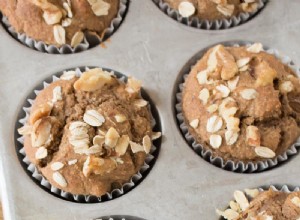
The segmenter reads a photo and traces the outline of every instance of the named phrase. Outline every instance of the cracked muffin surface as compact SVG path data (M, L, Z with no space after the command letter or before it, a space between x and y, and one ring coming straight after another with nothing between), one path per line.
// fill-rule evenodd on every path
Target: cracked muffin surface
M148 107L148 102L140 96L141 82L130 77L125 84L115 77L112 73L96 68L85 72L78 78L73 71L64 72L60 80L51 83L38 94L31 109L27 124L18 130L20 134L25 135L24 144L25 152L30 161L35 164L44 177L55 187L74 194L93 195L100 196L114 189L119 188L141 169L144 163L146 156L150 151L153 141L159 134L152 132L152 117Z
M119 8L119 0L47 0L20 0L16 1L12 0L0 0L0 10L8 19L10 23L18 33L24 33L28 36L38 41L42 41L48 44L59 46L64 44L68 44L74 47L81 43L84 37L84 33L95 34L101 37L105 29L110 26L111 22L117 15Z
M229 18L233 16L236 16L242 12L252 12L257 10L258 6L258 0L247 1L239 0L164 0L164 2L168 3L171 8L178 10L179 14L184 17L197 17L201 19L210 20L216 20L220 19Z
M214 156L219 156L225 160L242 161L258 161L275 157L286 151L297 139L300 135L300 80L288 66L283 64L274 56L262 51L262 45L257 43L247 47L226 47L221 44L209 49L206 53L192 68L184 84L182 102L182 112L189 131L198 143L202 144L204 148L212 151Z

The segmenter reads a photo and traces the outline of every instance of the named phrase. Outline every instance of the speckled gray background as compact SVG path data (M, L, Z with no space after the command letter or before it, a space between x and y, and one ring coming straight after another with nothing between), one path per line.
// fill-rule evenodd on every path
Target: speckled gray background
M0 159L2 199L6 219L36 220L72 219L76 220L96 218L104 215L123 214L137 216L150 220L181 219L195 220L193 219L210 220L217 219L215 212L216 207L223 208L231 198L234 190L270 184L281 184L300 185L299 169L300 165L299 155L283 165L272 170L256 174L238 174L222 170L204 161L189 148L178 130L172 112L172 90L178 73L187 60L203 48L215 43L231 40L243 40L261 42L267 46L278 49L283 54L290 56L295 63L300 64L300 0L270 0L266 7L260 14L250 21L240 26L229 30L215 31L197 30L178 23L164 14L149 0L131 0L129 10L124 22L116 33L111 37L111 41L106 43L107 48L97 47L82 53L71 55L54 55L40 53L24 46L15 40L0 26L0 138ZM34 86L50 75L64 69L79 66L101 66L108 67L140 79L144 82L144 87L157 106L161 119L164 136L160 155L152 171L140 185L126 195L112 201L98 204L76 204L59 199L49 194L35 184L23 170L17 158L13 141L14 127L17 114L26 95L31 91Z

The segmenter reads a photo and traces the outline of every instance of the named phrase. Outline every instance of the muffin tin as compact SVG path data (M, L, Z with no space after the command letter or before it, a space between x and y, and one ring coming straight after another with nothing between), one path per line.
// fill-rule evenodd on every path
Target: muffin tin
M252 174L241 174L223 170L207 162L200 157L188 146L177 125L173 102L176 81L182 68L194 54L209 46L220 42L238 40L256 42L260 42L269 47L277 49L283 54L289 56L295 64L300 64L300 48L299 44L300 32L299 13L300 1L286 1L283 8L282 0L270 0L262 12L246 23L232 29L216 31L200 30L183 25L165 15L151 0L131 0L127 15L120 27L109 40L105 42L106 48L99 46L80 53L68 55L56 55L40 53L17 42L0 26L0 69L1 73L0 102L0 168L1 190L5 219L96 219L100 216L122 215L136 216L143 219L153 220L170 219L196 219L207 220L218 219L214 208L225 208L235 189L254 188L264 185L277 184L300 185L298 168L300 164L299 155L294 156L286 162L268 171ZM19 162L15 149L14 137L15 125L19 111L22 107L27 95L46 78L59 71L79 66L100 66L110 68L127 75L131 75L143 81L143 87L155 104L161 121L163 137L160 153L154 166L145 179L133 190L123 196L108 202L92 204L73 203L56 197L44 191L29 178Z

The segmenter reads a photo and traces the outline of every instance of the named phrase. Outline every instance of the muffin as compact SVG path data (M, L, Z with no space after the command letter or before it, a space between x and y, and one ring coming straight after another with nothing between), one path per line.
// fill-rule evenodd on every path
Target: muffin
M284 64L274 56L263 51L260 42L247 47L243 46L237 47L226 47L222 45L218 45L208 50L200 60L193 66L184 83L181 104L183 117L189 132L197 143L201 144L205 151L211 151L213 157L221 157L224 161L245 162L256 162L274 158L282 154L295 143L300 135L300 110L299 106L300 88L300 81L291 68Z
M289 193L281 191L275 191L271 188L267 191L260 191L256 189L249 189L245 190L245 193L241 191L235 191L234 194L235 201L231 201L229 205L231 207L223 211L217 210L217 214L228 220L277 220L296 220L300 218L300 192L291 192ZM250 203L248 200L249 197Z
M140 96L141 82L130 77L126 84L115 77L112 73L96 68L85 72L78 78L73 71L65 72L58 81L53 82L39 92L32 106L28 120L25 126L17 131L24 136L24 147L26 155L30 161L49 182L52 186L75 195L89 195L100 196L115 189L121 188L123 184L129 182L132 176L138 172L144 164L146 156L152 147L152 138L157 138L161 133L152 133L152 118L147 101Z
M119 8L120 0L80 0L76 1L66 0L24 0L18 1L4 0L0 0L0 10L5 15L16 32L23 33L37 41L41 41L47 44L59 47L65 44L75 47L83 41L84 37L84 33L95 34L101 37L104 33L104 30L111 25L112 20L117 16Z
M168 3L171 8L178 10L179 14L183 17L197 17L204 20L210 20L208 21L219 20L224 19L239 15L240 13L245 12L249 13L253 12L257 10L259 5L259 0L164 0L164 2Z

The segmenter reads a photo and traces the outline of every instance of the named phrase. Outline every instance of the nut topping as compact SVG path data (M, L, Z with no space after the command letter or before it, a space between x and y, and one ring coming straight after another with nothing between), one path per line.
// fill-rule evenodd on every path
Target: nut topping
M286 81L282 83L281 83L279 88L281 93L288 93L292 91L293 91L294 87L291 81Z
M190 122L190 126L194 128L195 129L198 127L199 123L199 119L195 119Z
M116 145L120 136L116 129L112 127L107 131L107 132L105 136L105 145L111 148L114 148Z
M33 112L31 113L29 121L31 125L35 124L35 122L42 118L49 116L51 112L53 106L49 103L46 103L39 105L37 109Z
M142 152L144 151L144 147L141 145L132 141L128 142L130 143L131 149L133 153Z
M33 130L31 134L31 137L32 147L40 147L44 145L49 143L51 140L51 128L52 126L49 118L42 118L35 122L35 123L33 126Z
M232 91L234 91L236 88L239 81L239 76L234 77L236 78L232 78L232 79L227 81L228 88Z
M230 89L226 86L222 84L217 86L216 85L216 89L221 92L223 98L229 97L228 96L230 93Z
M209 90L205 88L201 90L198 97L202 102L205 106L206 105L208 101L210 94L209 95Z
M114 117L116 121L116 122L121 123L127 120L126 116L122 114L118 114L114 116Z

